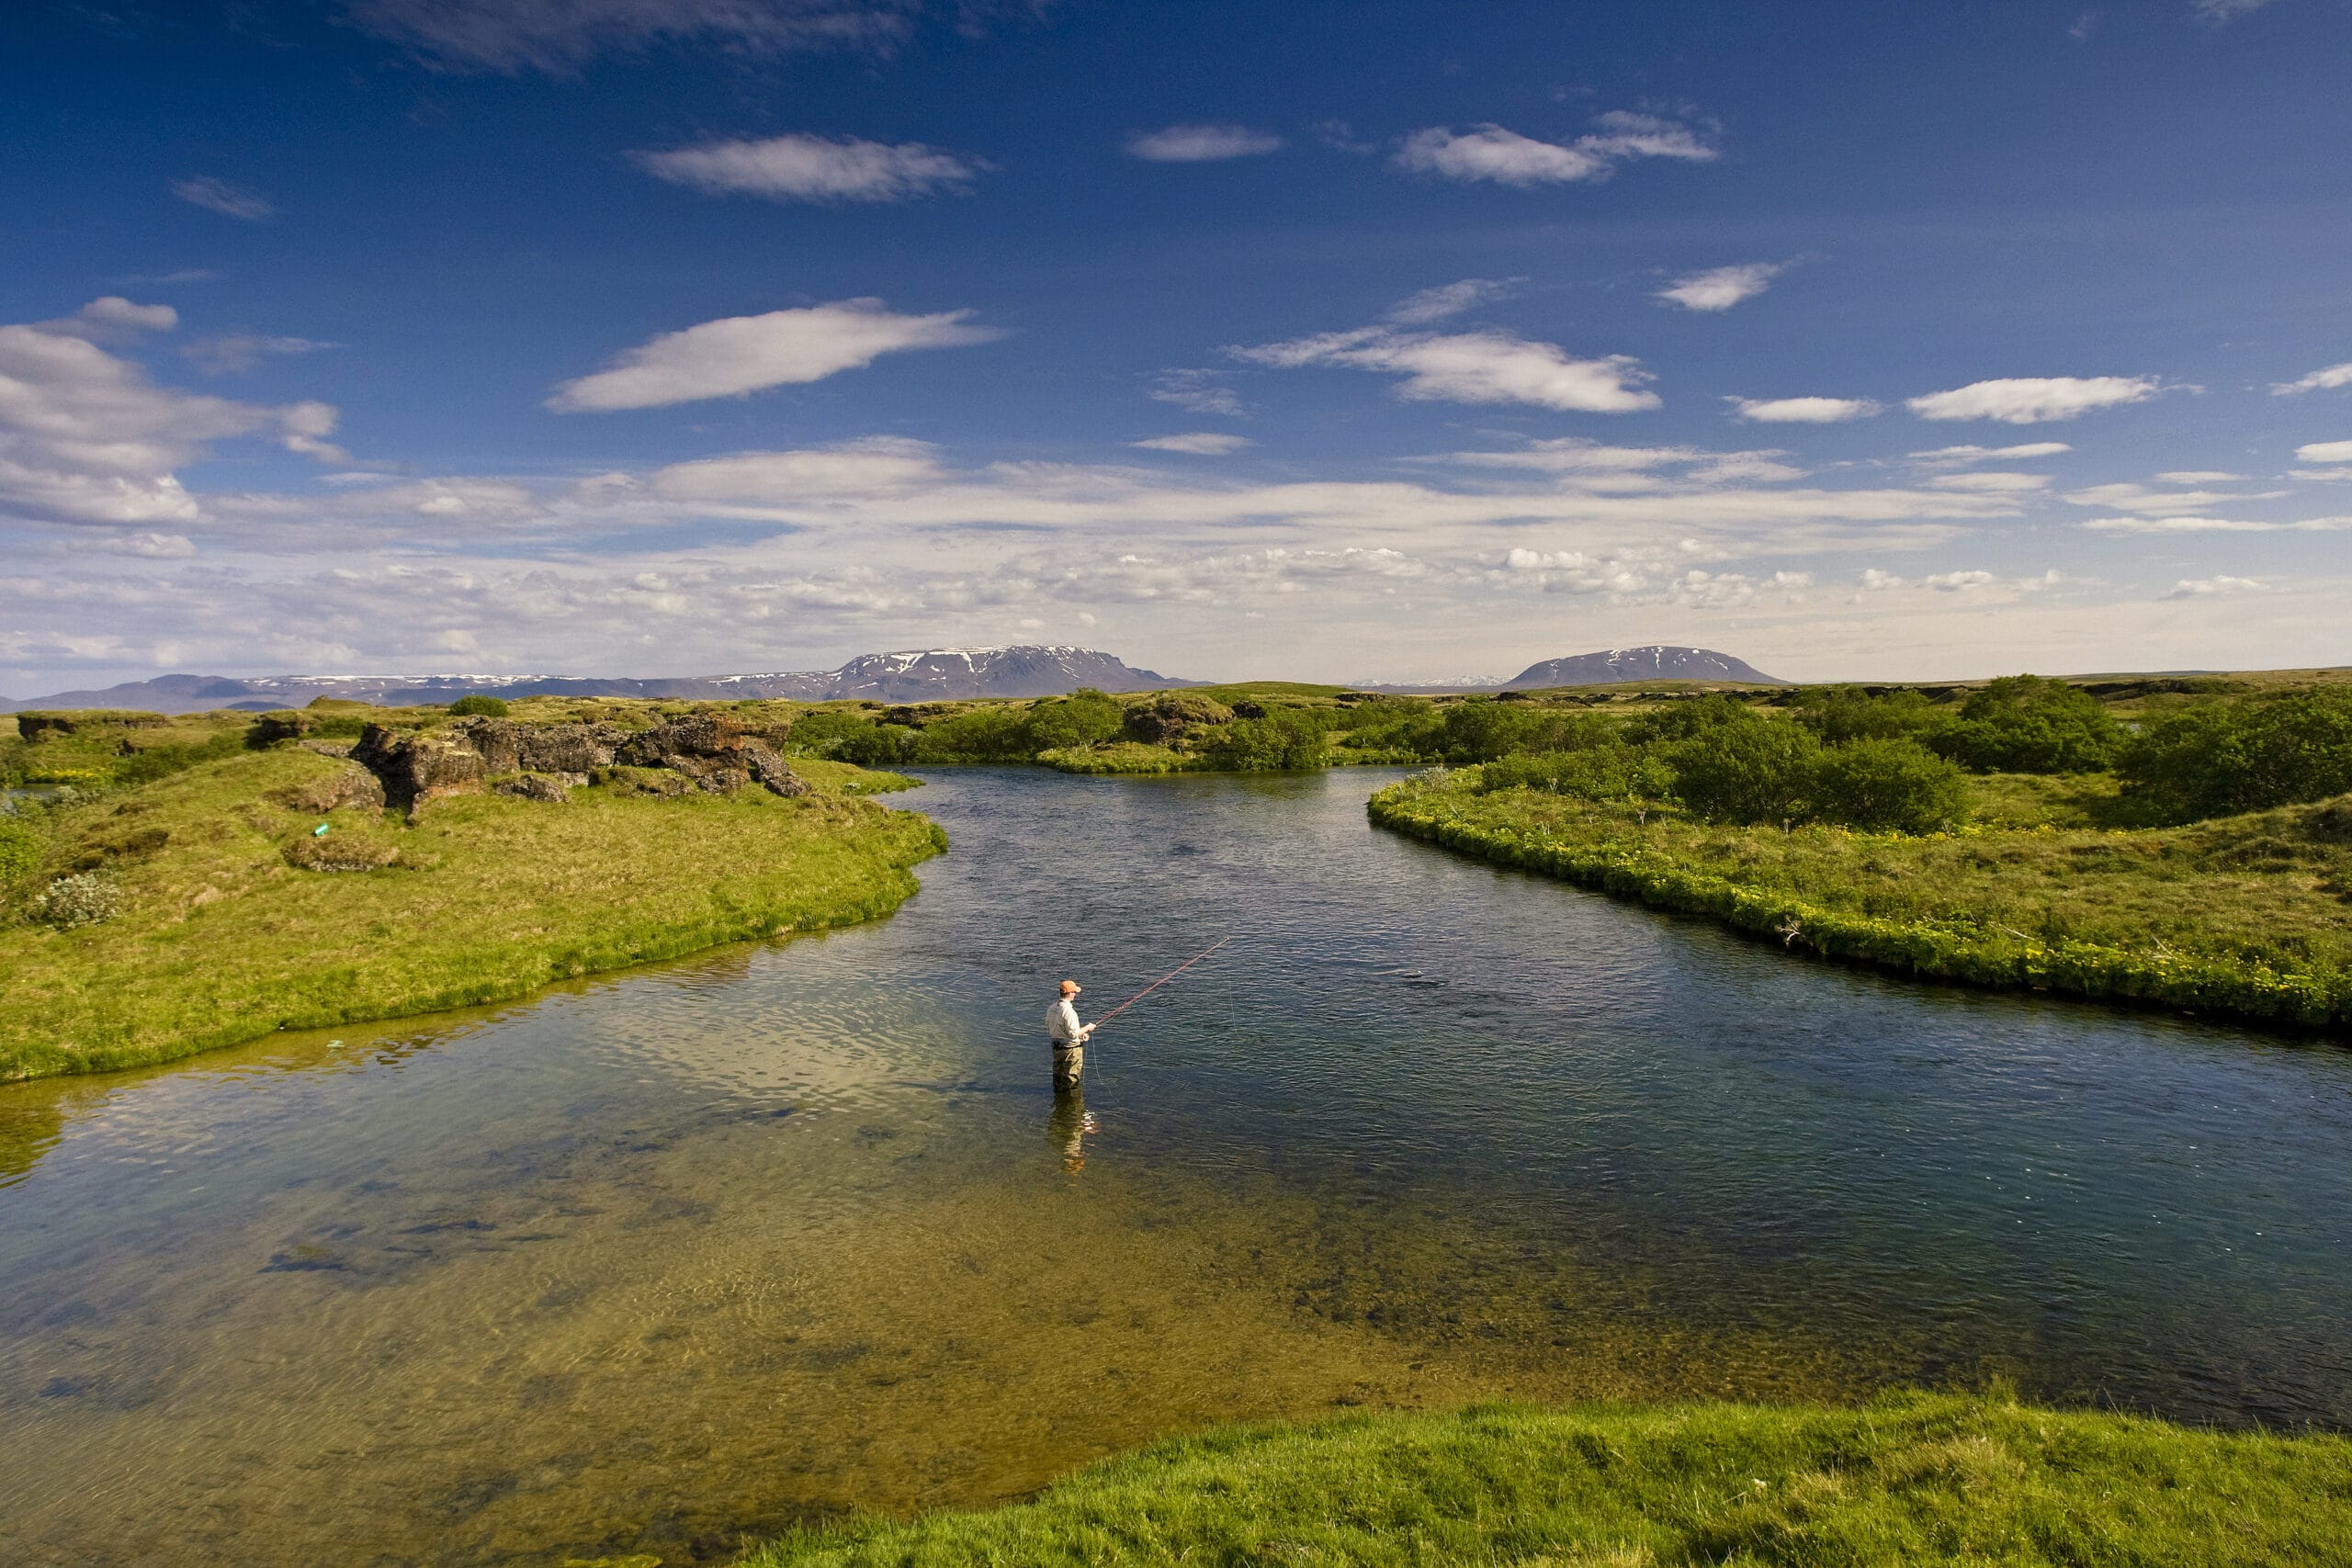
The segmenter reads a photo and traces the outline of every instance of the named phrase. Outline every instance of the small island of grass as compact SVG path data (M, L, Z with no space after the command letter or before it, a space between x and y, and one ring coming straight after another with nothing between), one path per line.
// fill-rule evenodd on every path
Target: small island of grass
M763 749L766 787L749 786L719 761L690 756L580 773L490 770L496 757L387 809L383 784L338 752L364 731L425 758L467 760L449 715L420 710L339 713L331 708L279 716L31 716L13 759L19 778L56 789L46 804L0 819L0 877L8 925L0 950L0 1080L142 1066L291 1028L334 1025L507 999L549 983L740 941L836 926L886 915L916 889L910 867L944 846L928 819L856 797L911 782L820 759L796 759L787 771ZM652 734L662 714L644 705L599 720L615 734ZM539 716L574 739L590 728L566 713Z

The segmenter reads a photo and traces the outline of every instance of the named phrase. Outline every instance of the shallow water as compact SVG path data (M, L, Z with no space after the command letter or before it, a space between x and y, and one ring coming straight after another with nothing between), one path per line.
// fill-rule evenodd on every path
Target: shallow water
M0 1089L0 1562L536 1563L630 1551L710 1562L797 1517L1011 1496L1104 1452L1212 1420L1514 1397L1853 1395L1893 1380L1972 1386L2005 1375L2035 1397L2215 1421L2352 1425L2352 1054L2151 1015L1927 987L1835 968L1370 830L1361 802L1388 773L1123 781L982 770L942 774L910 801L951 832L918 897L887 922L580 984L506 1009L277 1040L145 1074ZM1083 1111L1048 1092L1041 1020L1055 978L1080 976L1090 1016L1224 935L1234 942L1111 1025L1091 1051Z

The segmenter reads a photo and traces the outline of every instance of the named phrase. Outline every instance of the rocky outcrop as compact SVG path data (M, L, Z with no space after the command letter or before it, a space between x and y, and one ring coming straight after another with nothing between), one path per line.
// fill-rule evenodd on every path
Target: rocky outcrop
M491 716L471 717L436 731L400 732L370 724L350 755L380 783L386 803L405 810L439 796L490 788L534 799L557 800L594 773L616 767L662 770L681 777L681 787L727 794L755 784L781 796L795 797L814 793L771 746L724 714L694 713L636 732L610 724L569 723L533 725Z
M379 781L389 806L409 811L427 800L460 793L479 792L491 771L481 754L464 738L447 739L431 734L397 732L379 725L368 725L351 756Z
M1170 694L1129 708L1123 725L1129 738L1145 743L1168 744L1177 740L1197 727L1223 723L1236 716L1235 710L1206 696L1192 694Z

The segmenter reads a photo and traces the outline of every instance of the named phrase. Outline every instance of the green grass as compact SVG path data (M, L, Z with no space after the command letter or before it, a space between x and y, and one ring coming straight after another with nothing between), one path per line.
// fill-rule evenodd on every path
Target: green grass
M558 806L487 794L433 801L411 823L351 809L307 815L273 799L351 766L291 746L206 760L163 780L44 814L39 862L9 881L11 922L0 930L0 1081L163 1061L292 1027L333 1025L511 998L552 981L686 953L717 943L849 923L886 914L916 889L910 867L944 846L928 819L848 796L907 781L813 760L797 764L825 794L791 802L757 791L662 800L590 787ZM29 896L51 875L93 864L121 886L125 913L106 923L61 931L23 918ZM281 852L324 819L331 845L372 845L396 858L383 869L342 874L295 870Z
M1926 1564L2114 1565L2135 1568L2341 1563L2352 1553L2352 1442L2338 1437L2214 1433L2119 1416L2043 1411L1996 1397L1894 1393L1860 1408L1705 1404L1541 1410L1510 1406L1216 1432L1169 1442L1086 1470L1018 1506L900 1522L866 1521L802 1531L745 1559L754 1568L868 1565L1483 1564L1525 1568L1648 1568L1706 1563L1868 1568Z
M1710 825L1653 804L1600 803L1517 789L1477 795L1476 769L1408 782L1373 796L1374 823L1462 852L1722 921L1788 947L1939 977L2227 1014L2341 1032L2352 1026L2352 797L2162 829L2100 829L2115 805L2111 777L1976 779L1979 819L1955 833L1909 837L1811 825L1792 830Z
M1081 774L1157 774L1202 770L1208 766L1206 759L1165 746L1122 740L1099 746L1046 750L1036 754L1036 762L1060 772Z

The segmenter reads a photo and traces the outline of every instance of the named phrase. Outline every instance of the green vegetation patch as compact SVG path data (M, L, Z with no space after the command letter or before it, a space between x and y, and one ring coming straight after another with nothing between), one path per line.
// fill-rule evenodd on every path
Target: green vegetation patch
M250 751L242 748L159 781L0 821L0 887L6 898L0 949L0 1080L164 1061L289 1027L322 1026L503 1000L556 980L681 954L718 943L848 923L886 914L916 889L910 867L944 846L929 820L847 795L899 782L827 762L804 766L819 794L787 800L759 790L658 797L603 786L572 790L560 805L490 793L432 800L408 823L361 802L315 812L300 804L339 797L333 784L355 765L289 744ZM119 903L112 917L76 922L42 904L60 876L93 876Z
M1665 800L1595 800L1526 787L1486 790L1480 768L1413 779L1374 795L1368 808L1375 824L1466 853L1714 919L1803 950L1926 976L2176 1007L2337 1031L2352 1026L2352 797L2154 830L2058 826L2114 797L2112 781L1990 777L2002 826L1973 820L1951 831L1913 836L1816 824L1788 829L1702 821ZM2030 821L2040 801L2052 814Z
M1323 1564L1488 1564L1520 1568L1662 1568L1675 1564L1904 1565L2233 1564L2251 1568L2343 1561L2352 1539L2352 1443L2338 1437L2214 1433L2123 1416L2038 1410L1998 1398L1894 1393L1859 1409L1711 1404L1540 1410L1509 1406L1212 1432L1093 1466L1016 1506L803 1531L749 1557L751 1568L850 1568L854 1565L1280 1563Z

